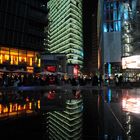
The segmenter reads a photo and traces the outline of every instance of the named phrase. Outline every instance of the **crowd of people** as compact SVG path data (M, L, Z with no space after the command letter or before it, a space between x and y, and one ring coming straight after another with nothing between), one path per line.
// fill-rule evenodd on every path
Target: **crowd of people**
M69 84L73 86L81 85L82 86L88 85L95 86L110 85L112 84L112 80L114 85L119 86L121 86L123 83L123 77L121 76L116 75L113 79L108 78L108 79L103 78L103 75L99 74L100 75L96 75L96 74L90 77L67 77L67 78L63 75L43 75L24 73L26 74L20 73L22 74L9 74L5 73L0 75L0 87L21 86L38 86L53 85L57 85L61 86L62 85Z
M95 75L91 77L67 77L67 78L61 75L44 75L28 74L9 74L5 73L0 76L0 87L21 86L37 86L54 85L62 85L69 84L73 86L82 85L80 86L90 85L97 86L101 86L103 82L102 75L96 76L98 75Z

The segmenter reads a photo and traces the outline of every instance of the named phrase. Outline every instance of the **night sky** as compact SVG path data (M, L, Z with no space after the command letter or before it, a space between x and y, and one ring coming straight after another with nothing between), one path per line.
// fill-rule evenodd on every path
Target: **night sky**
M92 46L92 25L93 27L92 22L92 14L96 15L97 8L98 4L98 0L83 0L83 31L84 47L84 67L87 68L85 67L89 68L88 67L87 61L89 61L91 48Z
M83 0L83 22L84 36L85 39L91 38L91 34L92 20L92 13L93 15L96 11L97 7L97 1L99 0ZM89 41L85 42L88 43L88 42Z

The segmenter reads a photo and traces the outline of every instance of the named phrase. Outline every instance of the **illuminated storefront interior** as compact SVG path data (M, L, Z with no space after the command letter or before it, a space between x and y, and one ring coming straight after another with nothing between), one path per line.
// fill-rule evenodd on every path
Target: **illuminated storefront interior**
M41 66L41 62L39 57L39 53L37 52L24 50L12 48L0 47L0 64L16 65L23 65L31 67L35 67L33 66L39 67Z

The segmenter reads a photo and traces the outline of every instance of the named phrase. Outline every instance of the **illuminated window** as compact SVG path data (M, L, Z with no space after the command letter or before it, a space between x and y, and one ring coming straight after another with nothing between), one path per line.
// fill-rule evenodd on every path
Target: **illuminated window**
M0 64L4 63L3 62L3 58L1 53L0 58Z
M30 66L32 66L34 61L34 56L35 56L33 51L27 51L27 64Z
M30 59L29 64L31 67L33 65L32 58L28 58Z
M22 64L27 62L26 57L26 51L24 50L19 50L19 63L21 63Z
M10 64L13 64L18 65L18 49L10 49Z
M8 62L9 60L9 48L2 47L1 49L2 61L3 62Z
M42 66L41 65L41 59L39 57L38 62L38 67Z

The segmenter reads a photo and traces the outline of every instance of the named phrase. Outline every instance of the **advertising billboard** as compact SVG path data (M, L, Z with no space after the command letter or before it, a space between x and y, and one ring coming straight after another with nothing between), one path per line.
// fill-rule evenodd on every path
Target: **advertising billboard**
M140 55L134 55L136 56L123 57L122 60L122 69L128 69L126 68L133 69L140 69Z

